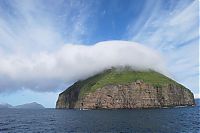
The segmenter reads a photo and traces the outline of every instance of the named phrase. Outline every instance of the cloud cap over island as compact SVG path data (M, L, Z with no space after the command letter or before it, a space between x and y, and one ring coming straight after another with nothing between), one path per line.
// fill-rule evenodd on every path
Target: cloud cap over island
M33 54L30 56L17 55L13 56L9 56L3 55L3 58L0 59L0 76L1 80L0 81L2 85L0 91L14 90L24 88L28 88L37 91L54 91L63 85L67 83L73 82L77 80L83 79L100 72L107 68L121 66L130 66L137 70L146 70L151 69L162 73L167 75L167 71L164 64L165 64L161 56L158 52L139 44L134 42L122 41L107 41L103 42L100 42L94 45L89 46L87 45L82 45L66 44L56 51L51 53L47 52L41 52L38 54Z

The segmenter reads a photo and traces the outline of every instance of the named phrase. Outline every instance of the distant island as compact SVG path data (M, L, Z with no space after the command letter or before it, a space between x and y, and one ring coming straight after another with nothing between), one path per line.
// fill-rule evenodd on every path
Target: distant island
M33 103L28 103L20 105L14 106L13 106L9 104L5 103L4 104L0 103L0 108L11 108L24 109L41 109L46 108L44 106L35 102L31 102Z
M194 100L194 96L192 92L188 89L182 85L164 75L157 72L151 70L147 71L136 71L131 69L127 67L121 70L114 68L106 70L89 78L84 80L78 81L68 88L63 92L59 96L56 105L56 109L122 109L145 108L160 108L164 107L187 106L191 106L195 104Z
M7 103L0 103L0 109L3 108L12 108L12 105L11 105Z

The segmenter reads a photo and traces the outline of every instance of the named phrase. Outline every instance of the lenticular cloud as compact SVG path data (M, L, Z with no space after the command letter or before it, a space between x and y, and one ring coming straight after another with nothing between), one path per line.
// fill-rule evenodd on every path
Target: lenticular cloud
M63 46L57 51L51 53L45 52L36 53L30 56L20 55L11 55L7 56L2 54L0 60L0 91L10 90L14 90L22 88L27 88L38 91L54 91L58 88L63 84L67 83L71 83L77 80L83 79L102 71L105 69L112 67L125 66L130 66L135 69L140 70L145 70L150 69L166 74L166 70L163 61L161 57L157 52L142 45L137 43L132 42L120 41L107 41L105 42L100 42L96 44L88 46L86 45L77 45L67 44Z

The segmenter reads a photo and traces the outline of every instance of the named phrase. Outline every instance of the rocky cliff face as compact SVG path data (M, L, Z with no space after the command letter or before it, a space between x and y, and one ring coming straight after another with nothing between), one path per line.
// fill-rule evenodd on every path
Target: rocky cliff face
M147 83L142 80L137 80L129 83L117 84L107 84L103 86L93 90L89 91L83 95L81 91L86 83L92 86L95 84L93 83L100 84L96 81L92 83L90 78L85 84L77 82L65 91L60 94L56 104L56 108L66 108L89 109L119 109L130 108L128 109L135 108L159 108L164 107L185 106L189 106L194 105L194 97L191 91L183 86L175 82L171 82L165 83L161 85L154 85L150 83Z
M56 106L56 108L69 108L90 109L115 109L120 108L118 109L129 108L151 108L170 107L177 106L194 105L194 98L192 93L188 90L172 84L166 84L166 86L161 88L152 86L141 81L137 81L129 84L121 85L107 85L103 87L98 89L94 92L89 93L80 99L78 99L78 92L79 90L70 91L67 95L63 95L61 94L58 99Z

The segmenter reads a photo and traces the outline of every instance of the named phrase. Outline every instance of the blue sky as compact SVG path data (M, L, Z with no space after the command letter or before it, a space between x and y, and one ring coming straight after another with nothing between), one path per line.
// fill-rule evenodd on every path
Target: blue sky
M85 71L79 68L77 63L82 61L88 61L84 52L91 46L95 46L94 51L100 48L94 44L99 42L113 40L122 40L136 42L143 46L157 51L163 60L169 76L192 90L196 97L199 92L199 1L191 0L112 0L100 0L96 1L92 0L47 0L37 0L21 1L1 0L0 3L0 91L0 102L7 102L14 105L35 101L49 107L54 107L59 93L76 80L85 77L86 73L81 75L69 73L76 71ZM85 59L79 58L77 62L69 61L75 52L79 54L82 49L81 55ZM63 68L57 67L57 65L64 66Z

